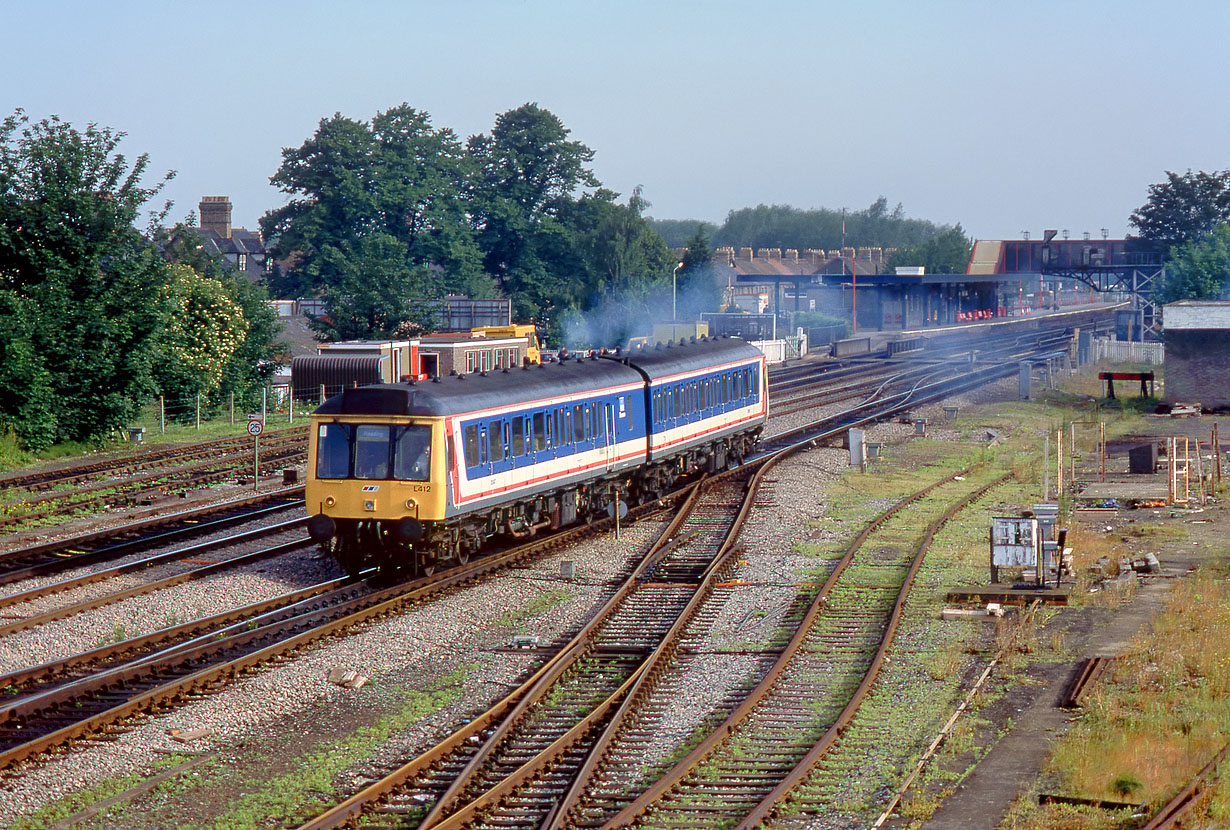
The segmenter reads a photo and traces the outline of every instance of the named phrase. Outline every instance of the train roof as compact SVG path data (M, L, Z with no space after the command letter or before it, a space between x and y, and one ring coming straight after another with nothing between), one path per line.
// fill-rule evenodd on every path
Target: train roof
M730 337L704 337L697 339L689 339L630 350L624 356L628 364L640 370L651 380L739 361L763 358L763 353L740 338Z
M449 376L430 381L371 385L348 389L324 402L315 410L316 414L439 416L461 414L519 403L525 403L630 384L644 383L641 375L622 361L594 358L571 359L496 372Z

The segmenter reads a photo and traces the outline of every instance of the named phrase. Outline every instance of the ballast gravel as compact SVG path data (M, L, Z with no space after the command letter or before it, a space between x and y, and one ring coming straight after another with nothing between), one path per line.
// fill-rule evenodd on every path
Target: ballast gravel
M539 659L533 652L508 649L511 632L535 636L544 644L561 640L584 621L631 559L652 539L663 522L651 518L623 528L619 540L611 532L522 568L510 570L404 612L361 627L351 636L330 639L298 655L246 676L217 693L205 695L164 715L148 716L106 742L86 742L44 760L7 771L0 780L0 816L17 817L101 781L144 770L167 752L185 750L171 735L172 730L205 730L208 736L192 744L190 750L232 752L243 744L260 743L268 756L288 744L303 745L303 729L324 713L386 700L396 687L423 689L464 665L478 666L464 675L459 702L427 717L386 744L369 761L343 774L337 783L344 788L358 786L383 767L403 761L447 734L459 721L499 699ZM735 578L752 586L730 590L711 630L703 633L709 652L768 636L792 601L796 586L820 560L794 551L797 541L821 541L834 532L816 520L823 516L822 488L845 468L849 455L843 450L821 448L781 465L741 541L743 552ZM246 582L288 590L328 576L330 562L299 556L289 574L271 568L264 574L234 575L225 581L179 586L167 606L157 607L162 592L142 599L154 603L141 612L146 621L214 607L221 596L231 606ZM736 660L696 660L697 675L687 678L686 699L670 713L660 751L691 733L731 690L746 686L751 667ZM40 636L14 635L0 643L0 661L6 666L31 665L87 644L118 623L118 617L94 613L95 622L61 626L63 644L37 645ZM363 689L347 689L327 681L330 670L342 666L372 679ZM891 443L914 433L911 425L883 424L870 428L869 440ZM507 617L545 593L555 600L511 627ZM940 424L943 414L938 406L921 408L918 414ZM560 578L563 560L574 562L575 579ZM991 390L977 395L983 399L1003 391Z

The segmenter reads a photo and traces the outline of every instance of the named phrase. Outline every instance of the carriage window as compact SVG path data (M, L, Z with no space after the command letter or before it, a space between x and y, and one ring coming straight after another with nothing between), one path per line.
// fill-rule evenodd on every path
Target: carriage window
M356 431L355 442L355 477L361 479L385 479L389 478L390 438L389 427L385 425L359 425Z
M490 457L488 449L489 445L489 438L487 429L480 429L480 445L479 450L480 464L484 465L488 464Z
M757 366L752 368L752 384L756 397L759 397L760 388L759 367Z
M511 442L512 452L513 456L522 456L525 452L524 419L520 416L515 416L512 421Z
M488 432L490 443L490 458L492 462L502 461L505 456L505 449L503 441L504 429L504 424L500 421L492 421L489 425Z
M418 481L425 481L429 479L431 430L428 426L414 425L403 427L394 427L394 478L399 480Z
M319 426L316 466L316 477L325 479L346 478L350 476L350 438L352 426L346 424L326 423Z
M475 424L465 427L463 434L463 448L465 463L467 467L472 467L476 466L480 463L479 456L479 445L478 428Z
M743 377L741 371L734 374L734 400L740 400L743 396Z
M538 412L533 415L533 428L534 450L540 451L546 448L546 438L544 413Z
M584 407L578 404L573 407L573 433L575 442L580 443L585 441L585 422Z

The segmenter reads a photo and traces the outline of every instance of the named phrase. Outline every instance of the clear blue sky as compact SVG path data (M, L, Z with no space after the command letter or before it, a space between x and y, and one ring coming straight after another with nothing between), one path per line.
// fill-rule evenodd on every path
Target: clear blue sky
M392 2L184 2L1 0L0 117L20 106L36 119L55 113L79 127L94 122L126 132L126 154L150 153L154 171L179 171L163 195L176 203L169 218L181 219L206 195L230 195L236 224L255 229L260 214L286 201L269 183L285 147L299 147L335 111L361 120L405 101L465 138L490 129L496 115L531 100L550 110L595 153L594 170L605 185L625 195L641 183L653 217L722 220L728 211L761 203L860 210L882 195L914 217L961 225L976 238L1014 238L1050 227L1122 236L1129 216L1166 171L1230 169L1229 4L1223 0L1188 2L999 2L992 0L801 2L484 1Z

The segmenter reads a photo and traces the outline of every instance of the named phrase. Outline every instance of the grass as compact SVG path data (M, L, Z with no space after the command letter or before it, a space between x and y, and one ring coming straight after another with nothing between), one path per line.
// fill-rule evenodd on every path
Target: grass
M297 818L340 797L334 782L341 772L371 757L390 737L459 699L464 678L477 667L466 664L432 685L427 691L393 689L394 704L384 717L343 737L327 739L294 758L249 759L230 769L217 760L198 768L194 774L163 783L155 791L162 806L181 803L222 804L221 812L206 819L195 813L187 826L239 830L256 830L263 827L297 825ZM49 826L85 808L140 784L148 776L186 759L181 757L160 760L151 765L151 772L108 780L86 791L70 795L11 825L16 830L31 830ZM87 826L112 827L138 823L142 826L175 827L184 817L171 815L177 808L129 804L116 805ZM328 707L320 706L320 719L328 720ZM131 818L131 811L141 813L141 820Z
M1083 716L1056 748L1047 771L1066 794L1092 798L1145 802L1158 807L1174 795L1227 743L1227 726L1230 722L1230 657L1223 646L1230 636L1230 587L1225 570L1208 567L1172 587L1163 613L1155 621L1152 633L1137 636L1109 674L1087 693ZM1086 829L1135 826L1034 805L1023 799L1014 810L1011 827L1032 830L1072 827ZM1230 818L1230 784L1217 783L1204 809L1207 826L1223 826Z
M552 608L566 603L578 596L575 591L561 589L548 592L534 597L526 604L518 608L508 610L495 621L495 626L503 628L517 628L527 620Z

